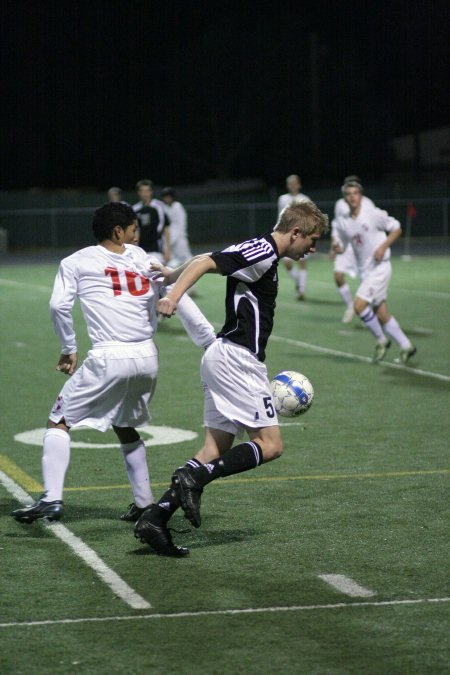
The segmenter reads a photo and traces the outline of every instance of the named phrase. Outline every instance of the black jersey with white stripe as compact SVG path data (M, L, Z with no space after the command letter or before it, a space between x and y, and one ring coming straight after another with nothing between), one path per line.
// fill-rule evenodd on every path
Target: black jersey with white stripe
M218 335L251 350L261 362L265 360L265 348L273 327L273 320L278 288L278 276L277 269L279 258L277 245L270 233L259 238L255 238L211 254L221 274L227 277L226 302L226 321Z

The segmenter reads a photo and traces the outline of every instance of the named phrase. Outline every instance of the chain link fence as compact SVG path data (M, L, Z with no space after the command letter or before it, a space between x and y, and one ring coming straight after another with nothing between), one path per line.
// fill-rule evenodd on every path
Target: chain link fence
M96 207L56 208L13 209L0 210L0 229L6 230L9 249L13 251L68 248L78 248L92 243L91 224L92 215ZM246 239L272 229L277 217L276 206L270 202L253 203L219 203L186 205L189 218L189 237L192 244L197 248L201 245L220 242L224 244ZM386 210L402 223L404 252L409 253L411 238L429 238L431 243L438 238L449 238L449 216L450 198L417 198L413 199L393 199L377 200L377 206ZM319 207L330 216L330 222L333 216L334 201L317 201ZM413 203L416 214L414 218L408 217L408 206Z

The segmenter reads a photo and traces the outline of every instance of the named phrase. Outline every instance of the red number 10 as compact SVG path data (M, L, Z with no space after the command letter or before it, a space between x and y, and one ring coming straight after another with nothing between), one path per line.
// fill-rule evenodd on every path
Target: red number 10
M148 292L150 284L149 279L143 276L125 269L125 273L128 289L131 295L136 296L140 296L144 295ZM111 276L114 296L122 295L122 286L117 268L109 267L105 269L105 275ZM137 289L136 282L136 278L139 278L141 287Z

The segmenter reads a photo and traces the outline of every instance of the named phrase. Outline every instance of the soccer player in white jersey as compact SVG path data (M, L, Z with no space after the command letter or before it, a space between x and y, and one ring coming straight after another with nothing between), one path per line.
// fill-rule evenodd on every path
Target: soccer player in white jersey
M190 522L197 528L200 524L200 499L204 486L219 477L228 476L252 469L282 455L282 441L265 364L265 349L272 330L278 283L278 262L284 255L296 261L314 250L316 241L327 228L329 219L310 201L288 205L282 212L272 232L223 250L198 256L173 272L162 270L168 282L176 281L167 296L158 303L158 310L165 316L173 315L186 291L206 273L218 273L227 277L225 323L217 338L205 353L202 360L201 373L205 397L204 415L205 439L201 450L173 475L171 485L158 502L142 514L135 527L135 536L161 555L184 556L190 551L173 544L167 525L173 513L181 506ZM232 447L235 437L240 437L245 430L250 440Z
M353 300L350 288L345 278L346 273L353 278L357 277L358 271L355 257L352 246L348 246L344 252L339 254L334 251L336 222L337 218L348 215L350 211L349 206L343 197L336 201L334 209L334 217L331 228L331 238L332 246L330 255L334 260L333 270L334 278L338 291L343 301L347 307L342 318L342 323L347 324L352 321L354 314ZM362 208L376 207L372 200L364 195L362 197ZM361 183L360 177L355 175L351 175L344 178L343 184L353 181Z
M63 490L65 474L70 460L70 429L86 426L101 431L113 428L120 442L125 465L134 495L134 502L123 516L123 520L135 521L153 501L144 443L136 429L149 421L148 404L154 392L158 368L158 352L153 340L157 324L156 303L162 294L161 283L154 280L149 272L150 264L155 261L136 245L136 217L131 207L122 202L106 204L95 212L92 231L99 244L85 248L62 260L55 282L50 302L51 314L55 330L62 344L57 370L71 376L62 389L51 411L44 436L42 466L45 493L34 505L13 511L12 515L19 521L29 523L39 518L59 521L63 512ZM188 296L180 317L188 333L196 344L206 347L215 339L214 329ZM82 366L77 370L77 345L72 316L72 309L76 296L80 301L92 346Z
M280 196L278 200L278 215L288 204L295 203L299 203L303 201L311 201L308 196L301 192L302 184L299 175L289 175L286 180L286 185L288 192ZM289 274L294 280L296 287L298 300L303 301L305 298L305 293L308 273L306 259L298 260L298 267L290 260L286 258L283 262Z
M175 199L175 191L173 187L165 187L162 191L162 197L166 214L170 222L170 242L171 260L168 265L172 267L178 266L191 259L192 255L188 239L187 226L187 212L183 205Z
M382 360L391 344L390 337L400 345L400 362L405 363L416 353L416 349L405 334L396 319L389 314L386 301L388 288L392 272L390 260L390 247L401 234L400 223L386 212L374 207L365 207L362 202L363 190L362 185L356 181L350 181L342 186L343 195L350 209L348 215L337 217L334 237L335 237L337 253L342 253L348 246L352 246L355 256L361 282L356 294L354 305L355 311L376 339L374 362Z

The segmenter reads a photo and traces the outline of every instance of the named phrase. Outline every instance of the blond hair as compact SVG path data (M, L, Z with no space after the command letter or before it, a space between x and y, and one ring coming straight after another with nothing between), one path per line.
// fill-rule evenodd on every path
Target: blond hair
M281 233L287 233L295 227L298 227L302 236L309 236L316 232L322 235L328 230L328 216L320 211L320 210L314 202L305 200L301 202L293 202L285 207L280 214L274 230Z

